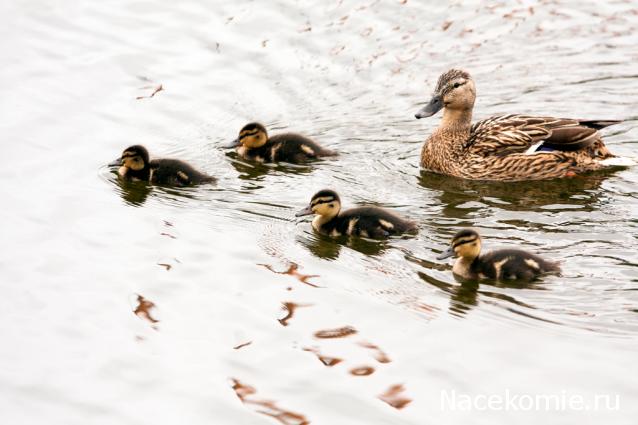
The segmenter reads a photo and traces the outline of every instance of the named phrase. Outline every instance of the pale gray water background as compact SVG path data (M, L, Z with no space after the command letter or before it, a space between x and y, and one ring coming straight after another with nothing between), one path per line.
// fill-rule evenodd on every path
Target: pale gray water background
M2 138L0 234L0 422L18 424L270 424L278 421L257 411L275 412L261 403L242 403L233 389L233 378L257 391L246 399L271 401L315 424L574 424L634 424L638 413L638 229L637 168L547 183L480 184L420 173L417 162L421 144L440 119L416 120L412 116L428 97L440 73L455 65L471 71L479 88L474 118L510 112L627 120L603 132L612 152L634 156L638 150L638 1L403 2L398 1L55 1L29 0L1 4L0 49L0 134ZM480 227L487 248L522 247L563 262L564 274L527 286L461 285L452 278L449 264L434 260L460 226ZM295 220L293 214L324 186L338 189L346 205L374 203L394 208L420 222L419 236L382 243L340 244L314 235L307 221ZM343 153L338 159L301 167L254 168L237 162L218 147L234 138L242 125L255 119L274 131L300 131ZM144 143L154 155L184 158L220 179L217 185L182 190L120 186L105 165L133 143ZM441 390L471 395L577 395L590 402L595 393L620 397L618 411L447 411L441 408ZM377 398L395 384L402 384L408 405L398 410ZM155 325L134 314L138 294L154 303ZM314 332L345 326L359 332L341 339L317 339ZM284 327L284 302L303 304ZM284 273L294 263L316 288ZM307 348L344 361L328 368ZM349 371L364 366L375 368L371 376L353 376ZM161 83L164 89L149 99L138 99ZM380 356L361 342L376 344L391 361ZM280 420L292 424L304 423L298 416Z

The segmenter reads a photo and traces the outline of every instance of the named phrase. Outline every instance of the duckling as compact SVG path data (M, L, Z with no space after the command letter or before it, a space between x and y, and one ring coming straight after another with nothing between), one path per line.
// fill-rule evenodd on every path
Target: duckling
M276 135L269 137L266 129L261 123L249 123L242 128L238 138L231 143L228 148L236 148L239 155L245 159L269 163L281 161L292 163L302 163L312 159L329 156L335 156L338 154L331 150L325 149L312 140L304 136L293 133L285 133Z
M118 174L121 178L137 181L145 181L158 184L185 186L190 184L194 184L214 182L216 179L198 171L188 164L180 160L172 159L156 159L150 160L148 152L146 148L140 145L134 145L125 149L120 158L110 165L119 165Z
M481 237L475 229L463 229L454 235L449 249L436 258L443 259L453 256L458 257L453 266L453 273L468 280L490 279L497 280L521 280L530 281L539 276L546 273L560 273L560 267L558 262L550 262L538 256L522 250L512 249L499 250L480 255L481 247Z
M496 116L472 124L472 113L476 97L476 87L470 74L463 70L453 69L441 74L431 100L415 115L417 119L429 117L443 109L442 121L423 146L421 154L421 166L429 171L468 179L512 181L548 179L573 176L577 173L601 169L608 166L624 166L633 165L633 159L616 157L608 150L597 130L621 122L616 120L589 120L531 116L516 114Z
M318 192L312 198L309 206L296 213L297 217L313 214L317 215L312 222L313 229L320 233L335 237L343 235L376 238L383 238L408 232L417 232L416 224L380 207L360 207L341 211L341 203L338 194L332 190L325 189Z

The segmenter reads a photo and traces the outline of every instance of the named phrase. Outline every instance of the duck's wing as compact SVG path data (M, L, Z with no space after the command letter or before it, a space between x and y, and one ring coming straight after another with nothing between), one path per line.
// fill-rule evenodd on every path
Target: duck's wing
M516 153L526 153L531 154L544 151L574 151L582 149L594 143L599 137L597 130L621 121L585 120L569 119L550 117L541 117L522 115L502 115L479 121L472 125L465 149L476 154L486 156L504 156Z

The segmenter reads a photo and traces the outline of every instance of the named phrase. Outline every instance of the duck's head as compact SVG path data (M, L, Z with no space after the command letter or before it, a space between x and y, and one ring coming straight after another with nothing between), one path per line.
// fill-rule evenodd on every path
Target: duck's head
M146 148L140 145L134 145L125 149L122 154L120 158L112 163L111 165L119 165L128 169L137 171L142 170L146 167L149 162L149 154Z
M267 130L262 124L254 122L246 125L240 130L238 138L233 141L227 148L233 148L241 145L249 149L259 148L265 144L268 140Z
M318 192L312 197L309 205L295 214L297 217L314 214L330 219L338 214L341 208L341 204L339 196L334 190L325 189Z
M470 75L465 71L457 69L451 69L440 76L435 90L429 103L415 114L416 119L429 117L435 114L440 110L444 108L452 111L457 110L459 111L472 110L475 101L476 93L475 85Z
M439 259L443 259L451 257L460 257L468 260L472 260L479 256L481 249L481 238L477 231L473 229L463 229L455 234L448 249L436 258Z

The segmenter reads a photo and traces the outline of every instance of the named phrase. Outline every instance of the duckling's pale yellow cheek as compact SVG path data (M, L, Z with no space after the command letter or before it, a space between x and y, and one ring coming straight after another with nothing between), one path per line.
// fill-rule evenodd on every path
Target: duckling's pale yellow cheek
M127 173L128 169L129 168L125 166L121 166L118 170L118 175L122 177L125 177Z

